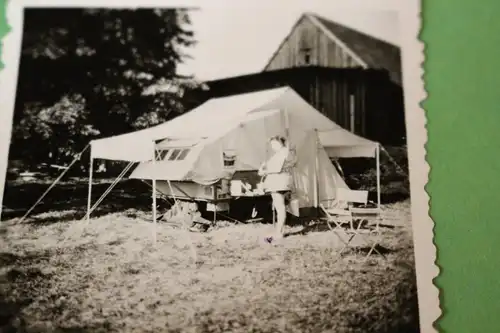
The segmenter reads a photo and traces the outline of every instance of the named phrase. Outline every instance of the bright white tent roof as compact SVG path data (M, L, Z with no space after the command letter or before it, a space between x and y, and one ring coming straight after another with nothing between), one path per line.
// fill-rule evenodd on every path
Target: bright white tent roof
M377 143L358 136L344 129L314 108L292 89L287 87L262 91L220 98L211 99L194 109L168 122L151 128L112 137L95 140L91 142L92 158L138 162L152 161L154 150L154 142L164 139L193 140L219 137L247 118L251 113L272 110L283 110L292 115L302 129L317 129L320 141L330 157L375 157Z

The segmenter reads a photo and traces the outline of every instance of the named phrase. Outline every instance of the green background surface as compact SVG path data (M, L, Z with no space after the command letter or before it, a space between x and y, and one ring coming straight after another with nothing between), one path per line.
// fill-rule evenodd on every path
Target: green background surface
M440 277L435 280L441 291L441 304L444 314L437 326L440 332L453 333L500 333L500 256L497 251L500 244L500 58L500 0L469 1L463 0L425 0L422 4L423 29L420 37L426 42L425 85L430 97L423 103L428 119L428 160L431 166L430 180L427 189L431 197L431 215L436 223L435 238L438 248L438 264L441 269ZM5 0L0 0L0 35L5 35L9 30L5 17Z

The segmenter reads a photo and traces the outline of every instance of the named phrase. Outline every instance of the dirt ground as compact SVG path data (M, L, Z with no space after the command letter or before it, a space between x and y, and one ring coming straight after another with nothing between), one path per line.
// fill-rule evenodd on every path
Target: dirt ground
M91 220L88 224L77 222L54 222L47 224L17 224L12 220L1 223L0 284L0 331L9 332L301 332L378 332L383 333L418 332L418 315L409 201L384 206L381 248L387 259L375 254L365 261L363 251L350 251L342 257L337 256L340 243L334 234L322 225L296 226L286 230L290 235L279 245L267 245L263 240L271 226L262 224L236 224L220 221L215 228L204 234L191 233L162 223L150 224L148 214L130 210L121 213L104 215ZM41 214L41 218L55 221L69 212L60 211ZM362 249L364 245L361 239L357 239L355 249Z

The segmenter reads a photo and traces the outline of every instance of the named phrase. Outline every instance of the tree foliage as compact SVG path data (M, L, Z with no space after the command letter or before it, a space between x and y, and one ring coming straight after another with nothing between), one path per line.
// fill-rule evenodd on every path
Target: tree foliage
M114 135L160 123L183 111L183 91L196 85L191 78L177 75L177 67L187 56L187 50L195 43L193 32L189 30L189 11L184 9L122 9L72 9L38 8L25 10L24 29L14 124L13 149L18 158L34 159L51 157L58 161L80 149L93 137ZM168 82L174 89L152 89L159 86L164 88ZM29 152L36 147L38 153Z

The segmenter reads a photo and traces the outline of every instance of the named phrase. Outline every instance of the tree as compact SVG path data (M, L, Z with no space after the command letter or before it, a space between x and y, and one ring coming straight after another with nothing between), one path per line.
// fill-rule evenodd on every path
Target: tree
M61 152L54 154L55 147L65 146L73 154L92 137L114 135L163 122L184 111L181 91L192 88L193 79L177 75L177 65L187 57L186 51L195 43L193 32L189 30L189 11L184 9L139 9L135 10L97 9L66 9L44 8L26 10L14 127L14 145L18 144L20 155L31 155L27 150L36 140L40 143L38 147L42 155L48 152L57 160L63 158ZM170 82L177 89L164 90L150 88Z

